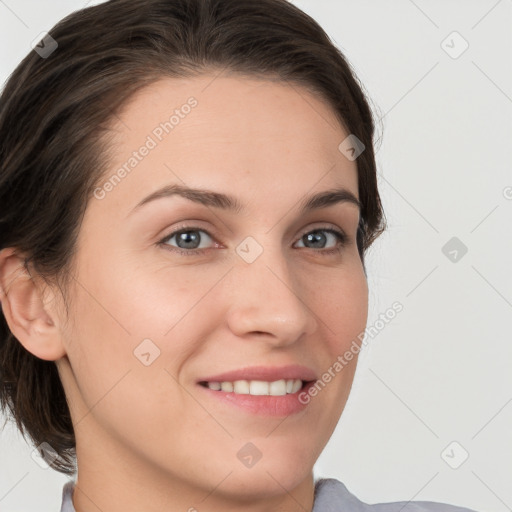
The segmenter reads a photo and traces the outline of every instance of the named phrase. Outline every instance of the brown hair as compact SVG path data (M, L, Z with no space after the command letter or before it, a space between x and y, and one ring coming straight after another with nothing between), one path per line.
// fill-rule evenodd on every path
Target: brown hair
M356 244L364 267L364 253L385 228L384 214L377 187L376 165L373 146L374 123L367 99L354 71L317 22L286 0L112 0L78 11L61 20L49 33L59 46L51 54L42 56L34 49L22 61L9 78L0 98L0 248L13 247L25 257L24 262L46 281L58 284L64 296L69 280L76 239L84 213L95 187L108 168L108 124L134 92L162 77L189 77L208 71L225 69L248 76L275 78L305 87L327 101L346 130L362 141L366 148L357 158L359 196L362 206ZM75 436L66 397L54 362L35 357L14 338L2 313L0 319L0 406L9 410L24 437L26 431L36 446L46 441L60 456L50 465L56 470L69 475L76 472Z

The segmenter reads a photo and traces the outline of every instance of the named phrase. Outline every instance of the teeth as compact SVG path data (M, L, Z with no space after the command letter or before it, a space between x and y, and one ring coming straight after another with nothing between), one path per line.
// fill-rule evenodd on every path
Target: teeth
M286 395L287 394L286 387L286 380L282 380L276 381L269 383L269 395L278 396ZM302 381L300 381L300 382L302 386Z
M222 382L221 385L221 390L227 392L232 392L233 390L233 383L229 382Z
M238 394L249 394L250 387L249 383L250 382L245 380L241 380L239 381L235 381L233 384L233 391Z
M283 379L271 382L254 380L250 381L244 380L240 380L232 382L208 382L207 387L213 390L220 390L226 392L233 392L237 394L263 395L278 396L282 396L288 393L296 393L302 386L303 382L299 379Z

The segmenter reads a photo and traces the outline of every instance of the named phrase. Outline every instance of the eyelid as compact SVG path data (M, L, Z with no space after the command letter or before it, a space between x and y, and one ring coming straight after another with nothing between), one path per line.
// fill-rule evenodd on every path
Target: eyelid
M162 242L181 232L190 231L202 231L208 234L215 242L220 245L220 243L216 241L218 237L214 229L202 227L199 224L200 221L193 220L188 222L185 221L176 225L170 230L168 234L163 236L159 241ZM205 249L199 249L202 250L207 250Z
M214 247L195 249L183 249L178 247L170 246L166 243L169 239L182 232L191 231L201 231L206 233L214 242L218 248L223 245L217 241L217 235L210 233L210 230L193 223L198 221L189 221L190 223L184 222L173 227L169 233L159 240L158 245L163 245L171 248L170 250L176 252L189 255L196 255L217 247ZM339 250L352 241L352 237L348 235L346 231L335 224L327 222L322 222L318 221L316 226L309 225L302 230L296 241L300 241L306 234L317 231L332 231L337 238ZM329 249L324 249L316 250L312 249L314 252L325 253L336 251L336 247Z
M327 222L321 223L323 222L318 222L319 226L314 226L312 227L311 225L303 229L299 238L310 232L318 230L324 230L333 229L334 231L338 231L347 236L344 230L335 224L334 224Z

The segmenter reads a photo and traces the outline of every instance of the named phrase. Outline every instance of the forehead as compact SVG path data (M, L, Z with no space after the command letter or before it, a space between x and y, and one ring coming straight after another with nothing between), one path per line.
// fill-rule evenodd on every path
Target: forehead
M357 166L339 151L338 146L348 135L337 119L334 111L328 103L299 85L274 80L228 75L205 74L192 78L163 78L137 92L119 113L113 125L112 164L105 179L124 166L122 181L108 194L121 200L125 197L132 206L146 193L150 193L163 185L171 183L226 191L227 187L243 201L251 198L256 191L276 191L298 198L306 192L337 186L348 188L357 196ZM137 155L145 146L144 156Z

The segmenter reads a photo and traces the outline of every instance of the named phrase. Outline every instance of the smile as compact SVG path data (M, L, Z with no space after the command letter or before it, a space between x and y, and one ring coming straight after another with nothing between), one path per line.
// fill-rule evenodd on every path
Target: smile
M254 395L281 396L295 393L303 387L304 382L299 379L281 379L272 382L257 380L243 380L216 382L199 382L203 386L216 391L231 392L244 395Z

